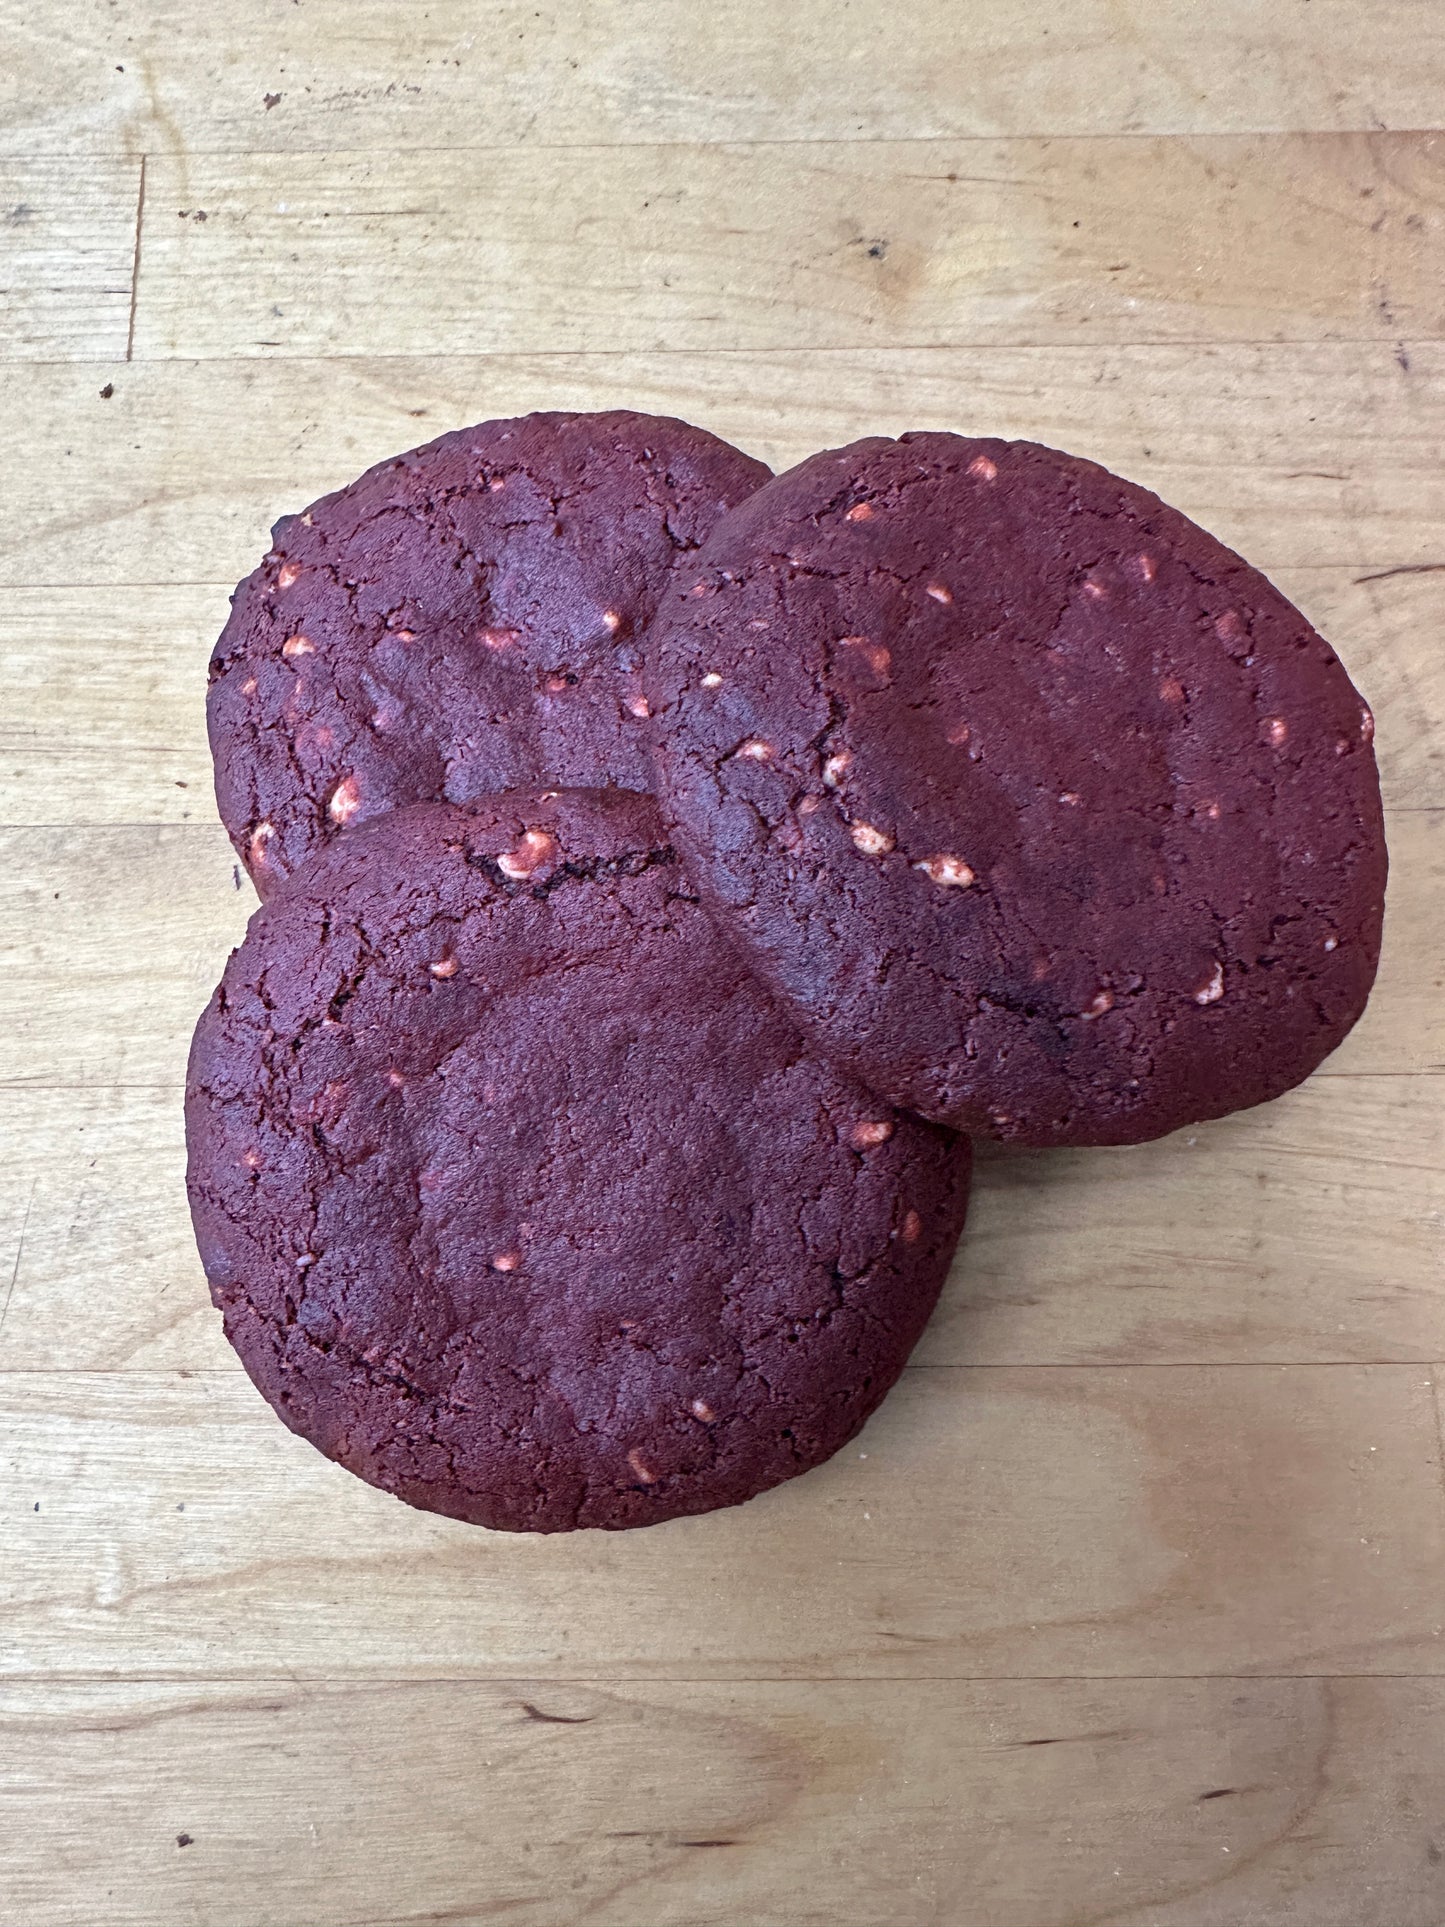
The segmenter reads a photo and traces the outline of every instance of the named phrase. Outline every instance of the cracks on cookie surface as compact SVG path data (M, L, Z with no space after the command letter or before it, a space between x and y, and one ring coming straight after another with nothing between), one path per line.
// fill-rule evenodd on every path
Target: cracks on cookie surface
M274 549L240 588L212 661L209 711L223 818L262 895L338 829L326 806L337 784L353 783L364 814L405 801L469 796L542 778L647 787L646 744L627 707L615 634L631 635L647 620L666 579L725 507L767 476L761 466L701 431L618 412L612 415L541 417L464 429L382 464L273 530ZM543 593L527 593L524 619L515 620L517 564L540 542L565 566L542 570ZM285 685L277 680L282 638L317 620L323 632ZM490 655L474 641L474 631L500 623L516 631L514 649ZM378 657L404 632L411 638L389 671ZM378 594L378 586L399 569L410 592ZM646 558L630 576L615 566L621 551Z
M431 1047L391 1088L385 1025L410 1026L397 994L434 996L397 965L411 938L468 913L445 889L392 888L349 838L327 860L331 881L319 906L301 890L276 900L218 998L194 1071L193 1179L217 1300L227 1306L242 1354L292 1423L359 1471L419 1502L500 1524L639 1523L744 1496L837 1449L890 1383L940 1283L961 1212L956 1151L921 1125L910 1164L896 1144L860 1156L838 1139L862 1099L814 1066L799 1040L762 1012L740 969L714 950L689 894L672 888L669 847L651 840L581 865L549 899L452 861L490 917L573 917L594 898L611 906L599 929L596 978L617 986L660 943L658 992L671 1017L638 1010L610 1048L626 1053L628 1036L698 1069L684 1074L690 1131L704 1147L673 1168L665 1117L627 1110L653 1089L655 1071L618 1098L620 1129L592 1107L610 1087L607 1056L550 1111L558 1122L520 1145L506 1211L537 1222L520 1262L483 1291L459 1290L458 1258L490 1248L472 1239L467 1171L493 1170L522 1088L504 1080L491 1123L475 1107L491 1073L487 1039L524 1020L525 977L451 1033L450 1055ZM643 1321L624 1342L654 1382L641 1408L618 1376L607 1395L582 1401L537 1358L488 1352L489 1322L536 1283L528 1263L540 1264L589 1331L589 1301ZM361 1273L373 1260L334 1241L344 1187L409 1203L394 1228L397 1274L414 1280L427 1339L418 1354L392 1311L375 1324ZM619 1270L621 1252L586 1229L587 1201L566 1189L585 1165L599 1227L614 1220L607 1190L666 1151L657 1181L678 1223ZM777 1179L758 1176L770 1121L788 1120L802 1153L783 1152L793 1195L782 1216L757 1216ZM731 1204L676 1189L699 1156L724 1172L740 1157L757 1181ZM847 1396L814 1409L788 1362L821 1346ZM292 941L334 959L299 1001L279 961ZM767 1071L739 1113L741 1085L710 1070L736 1053L760 1052ZM785 1222L794 1283L769 1311L767 1254ZM656 1320L662 1303L685 1305L705 1359ZM432 1163L462 1185L427 1194L397 1180ZM560 1188L583 1213L543 1226L535 1201ZM679 1025L693 997L718 1005L694 1048ZM921 1207L929 1235L905 1247L894 1236L906 1205ZM380 923L344 900L365 875ZM530 1080L553 1075L529 1045ZM633 1483L626 1454L636 1449L647 1475ZM263 1173L238 1155L259 1141ZM599 1165L589 1129L612 1147ZM637 1308L628 1280L651 1280ZM568 1030L549 1049L566 1061ZM846 1167L843 1203L828 1203ZM673 992L678 969L694 989Z
M795 476L775 484L703 553L714 594L671 615L659 707L659 770L672 817L718 917L739 922L756 963L826 1040L896 1100L927 1102L926 1087L898 1074L886 1036L871 1056L855 1047L889 1000L867 1003L868 990L912 970L965 999L984 953L969 933L987 928L996 955L1039 961L1045 988L1023 1001L1068 1042L1083 1107L1121 1106L1116 1128L1133 1136L1179 1063L1206 1061L1220 1041L1286 1017L1300 1076L1348 1026L1368 987L1369 968L1338 974L1339 926L1363 922L1366 953L1379 917L1378 795L1356 699L1330 651L1268 583L1160 502L1101 470L1028 447L987 443L994 478L1016 460L1055 491L1060 537L1040 554L1034 601L1061 565L1052 613L1014 595L975 625L963 678L954 655L942 656L962 715L990 685L990 657L1021 619L1047 673L1040 682L1065 746L1073 737L1083 779L1029 766L1028 740L1010 756L1008 711L959 738L970 771L968 822L956 833L910 825L906 789L869 764L881 701L916 731L947 708L932 681L935 659L965 607L966 548L944 567L937 529L876 565L912 489L927 497L947 465L915 448L892 494L868 470L879 444L862 444L859 475L843 474L853 451L813 459L815 501ZM764 654L736 648L753 611L820 652L819 714L790 714ZM1118 677L1143 678L1122 693L1156 793L1130 791L1127 756L1087 756L1090 665L1098 670L1106 719ZM909 866L935 859L934 836L974 877L966 895L920 899L948 940L911 927ZM1095 950L1088 932L1091 899L1108 900L1112 841L1124 828L1134 879L1118 898L1137 928L1133 943ZM701 669L716 671L730 732L785 745L760 771L727 769L697 685ZM1338 981L1331 1018L1312 1043L1279 1002L1281 944L1299 978ZM872 634L893 653L886 697L841 670L837 637L856 628ZM1031 851L1080 901L1077 935L1029 912ZM958 1068L1000 1048L1003 1030L959 1021ZM997 811L999 846L981 862L970 839L980 804ZM865 932L887 931L875 971L858 970L854 903ZM955 1121L988 1129L998 1122L959 1096L968 1077L948 1094ZM894 766L905 773L945 755L942 728ZM876 826L860 857L825 827ZM1352 824L1369 852L1356 866L1339 852ZM948 604L930 594L933 581L953 585ZM1236 668L1222 687L1214 663L1232 660ZM1108 1060L1125 1062L1110 1097ZM1262 930L1271 907L1291 917ZM922 787L919 823L933 806Z

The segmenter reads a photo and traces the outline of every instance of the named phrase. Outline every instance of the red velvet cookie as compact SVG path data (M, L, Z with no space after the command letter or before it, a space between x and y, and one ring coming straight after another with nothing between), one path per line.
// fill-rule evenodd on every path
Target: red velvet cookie
M464 803L491 791L543 783L649 785L636 642L676 564L692 555L722 512L767 479L769 470L712 435L676 420L619 412L593 415L540 414L463 429L370 470L354 484L275 525L272 551L240 588L212 661L208 718L220 814L262 896L335 832L402 803L438 799Z
M1328 645L1262 575L1155 496L1087 462L1039 446L925 433L822 453L768 484L721 522L654 627L647 670L662 810L705 902L820 1048L889 1100L969 1131L1036 1145L1133 1142L1273 1097L1303 1079L1343 1038L1362 1010L1377 966L1386 864L1372 719Z
M935 1302L964 1219L969 1159L966 1141L892 1110L819 1060L711 929L665 840L652 799L616 790L500 797L473 809L416 804L341 836L259 909L195 1034L188 1084L189 1187L199 1247L227 1333L258 1386L287 1424L360 1476L420 1506L500 1529L629 1527L738 1502L824 1460L855 1433L897 1376Z

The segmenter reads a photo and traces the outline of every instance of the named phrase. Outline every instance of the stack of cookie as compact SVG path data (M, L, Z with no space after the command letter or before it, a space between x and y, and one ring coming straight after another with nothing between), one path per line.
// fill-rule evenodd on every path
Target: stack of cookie
M264 902L197 1029L188 1083L189 1186L200 1251L231 1342L281 1418L345 1466L416 1505L508 1530L628 1527L737 1502L823 1460L855 1433L898 1375L937 1298L964 1221L971 1134L1027 1146L1129 1144L1275 1096L1305 1078L1359 1017L1377 964L1386 865L1370 717L1330 649L1261 575L1158 499L1086 462L1037 446L927 432L823 453L780 476L685 423L619 413L488 422L384 464L275 529L271 553L240 588L212 664L210 723L221 813Z

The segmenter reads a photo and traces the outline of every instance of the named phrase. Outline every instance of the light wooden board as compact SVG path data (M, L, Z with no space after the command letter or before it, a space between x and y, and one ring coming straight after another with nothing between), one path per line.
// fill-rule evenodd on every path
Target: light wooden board
M1152 1147L1020 1156L980 1146L969 1226L942 1301L916 1355L920 1365L1184 1364L1239 1362L1424 1362L1445 1357L1445 1307L1439 1285L1445 1250L1445 1113L1438 1080L1416 1074L1321 1077L1270 1107L1181 1133ZM0 1172L0 1278L11 1282L0 1338L0 1370L45 1371L62 1358L70 1370L240 1370L210 1307L185 1210L180 1092L172 1086L94 1090L78 1105L73 1088L0 1089L0 1136L14 1147Z
M1403 353L1382 343L1085 348L873 349L826 353L509 356L74 366L13 365L0 389L0 430L46 452L6 478L12 513L0 530L0 584L230 583L256 565L273 519L354 478L359 469L469 420L539 408L629 407L687 416L778 467L866 434L939 427L1036 439L1085 454L1155 489L1268 571L1352 565L1355 574L1445 564L1445 343L1411 344ZM1423 677L1434 654L1421 647L1409 673Z
M714 4L659 7L646 0L495 0L482 11L469 0L432 0L399 16L394 0L231 0L223 10L196 0L70 0L62 7L3 0L0 31L9 55L0 76L0 141L31 151L116 147L173 151L359 146L414 149L596 142L914 138L964 135L1439 127L1445 72L1435 0L1210 0L1080 0L1064 12L1051 0L851 0L843 10L829 0L714 0Z
M513 1919L534 1927L1440 1927L1445 1920L1445 1513L1440 1390L1445 1348L1445 649L1445 19L1436 0L805 0L658 9L635 0L298 0L0 0L0 1639L0 1921L11 1927L378 1927ZM214 820L203 714L206 653L274 518L398 450L486 414L623 405L691 416L780 466L860 434L936 424L1073 447L1153 486L1269 570L1335 644L1375 709L1394 863L1385 962L1370 1013L1321 1073L1277 1104L1133 1150L979 1157L975 1210L941 1307L895 1395L830 1466L745 1508L632 1536L496 1537L410 1511L344 1475L275 1423L223 1344L183 1209L179 1090L190 1026L254 901Z
M1390 1679L1185 1681L586 1683L303 1684L283 1675L245 1683L29 1685L0 1689L0 1803L43 1804L49 1824L15 1840L11 1894L27 1927L153 1927L158 1918L196 1923L241 1917L259 1927L312 1922L595 1923L606 1927L892 1927L1079 1927L1079 1922L1211 1927L1279 1920L1305 1927L1434 1927L1441 1917L1442 1684Z
M913 1368L853 1445L821 1469L739 1508L634 1534L493 1535L417 1512L359 1482L286 1432L241 1375L63 1373L0 1374L10 1504L0 1516L0 1603L8 1671L246 1678L285 1665L300 1677L528 1674L561 1678L1445 1673L1445 1509L1431 1367Z
M696 349L837 348L882 342L915 346L1165 340L1397 339L1445 334L1445 134L1236 138L859 143L453 152L441 168L431 153L157 157L148 169L135 340L137 357Z
M0 587L0 822L33 824L187 822L209 820L212 777L204 725L205 664L228 611L228 584L164 583L106 586ZM1445 569L1384 573L1337 567L1276 570L1277 583L1330 639L1381 718L1377 742L1387 803L1398 808L1445 807L1445 651L1415 648L1416 637L1445 631Z
M0 1076L0 1086L180 1085L191 1027L256 902L222 830L213 822L0 830L0 1029L8 1038L15 1066ZM1404 810L1391 817L1389 831L1394 860L1379 981L1365 1016L1317 1075L1445 1072L1445 955L1439 943L1438 907L1445 870L1445 811ZM118 924L135 933L124 945L114 941Z
M106 157L94 158L0 158L0 360L75 358L90 361L126 355L128 347L141 168L138 161ZM0 46L5 35L0 15Z

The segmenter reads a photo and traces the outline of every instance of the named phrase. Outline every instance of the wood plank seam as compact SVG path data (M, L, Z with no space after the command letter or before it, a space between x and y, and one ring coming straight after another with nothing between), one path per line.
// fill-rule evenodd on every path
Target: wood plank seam
M140 159L134 245L125 361L133 361L143 231L146 187L147 154L141 153Z

